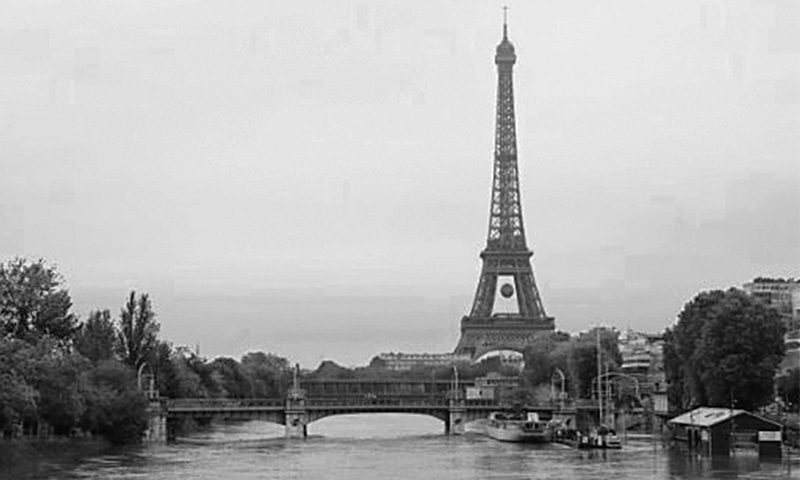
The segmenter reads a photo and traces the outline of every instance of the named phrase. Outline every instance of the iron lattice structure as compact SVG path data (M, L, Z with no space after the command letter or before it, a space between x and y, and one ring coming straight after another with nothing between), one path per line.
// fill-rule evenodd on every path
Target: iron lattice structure
M522 351L539 332L554 330L554 319L546 315L536 284L530 260L533 254L527 247L522 213L519 183L513 87L513 67L517 59L514 48L508 39L507 25L504 21L502 40L496 50L495 62L498 73L498 80L493 178L489 222L486 248L481 253L482 269L470 314L462 318L460 340L454 353L471 354L474 359L492 351L503 350ZM504 312L498 311L498 300L503 296L511 308Z

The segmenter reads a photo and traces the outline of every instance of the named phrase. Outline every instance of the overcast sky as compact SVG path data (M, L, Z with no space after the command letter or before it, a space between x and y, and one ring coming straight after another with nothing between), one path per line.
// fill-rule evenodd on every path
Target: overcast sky
M496 91L495 48L501 37L502 1L182 1L178 0L72 1L2 0L0 4L0 261L19 256L48 259L63 273L79 316L102 307L118 313L130 289L151 294L164 337L178 344L199 345L201 354L239 356L252 349L276 352L311 368L324 359L360 365L382 351L452 351L475 290L487 231ZM648 331L663 331L692 296L705 289L736 287L758 275L800 276L800 3L793 0L513 1L509 9L509 35L519 55L514 76L523 213L536 277L546 310L560 329L576 333L598 323Z

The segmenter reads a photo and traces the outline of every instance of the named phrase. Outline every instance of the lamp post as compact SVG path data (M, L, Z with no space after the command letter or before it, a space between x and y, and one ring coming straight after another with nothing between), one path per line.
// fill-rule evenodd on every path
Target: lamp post
M453 389L453 398L454 400L458 400L460 398L458 388L459 390L459 383L457 366L453 365L454 378Z
M560 368L556 367L551 375L551 397L552 399L555 395L554 375L558 374L560 378L560 389L559 400L560 410L564 410L565 385L565 376L563 372Z
M628 379L634 381L635 395L636 399L641 403L639 380L633 376L618 372L606 372L599 375L592 380L591 386L594 391L594 385L596 381L598 385L597 387L598 397L600 399L601 411L601 425L602 423L603 414L602 405L602 382L605 378L607 385L612 377ZM611 401L609 389L608 385L606 386L607 402L607 406L610 410Z
M147 389L145 392L149 400L153 400L155 397L155 387L154 383L155 377L149 364L145 360L140 366L137 371L137 385L139 390L143 391L142 379L144 375L143 372L146 366L149 372L147 375Z

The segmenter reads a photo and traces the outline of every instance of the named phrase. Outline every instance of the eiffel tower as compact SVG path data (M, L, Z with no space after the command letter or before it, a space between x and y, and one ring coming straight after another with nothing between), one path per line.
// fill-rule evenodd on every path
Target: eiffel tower
M534 253L527 248L520 200L512 74L516 58L514 47L508 39L507 21L504 14L503 39L496 49L495 62L498 74L494 163L488 234L486 247L481 253L482 269L470 314L461 319L461 335L455 354L470 354L474 360L491 351L506 350L522 351L539 332L554 330L554 318L546 315L535 281L530 259Z

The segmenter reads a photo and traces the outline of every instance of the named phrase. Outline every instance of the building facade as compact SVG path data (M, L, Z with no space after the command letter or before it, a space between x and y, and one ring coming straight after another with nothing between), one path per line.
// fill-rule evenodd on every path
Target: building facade
M471 363L472 359L470 355L466 354L444 353L382 353L377 356L383 362L386 369L396 371L405 371L410 370L416 367L443 367L465 363Z
M645 399L650 399L654 413L658 416L664 416L668 414L667 390L666 378L664 370L663 351L664 341L662 335L639 332L628 329L620 334L618 345L622 359L621 369L624 374L635 378L638 383L641 397Z
M745 292L764 301L765 303L774 308L786 319L790 319L796 321L800 320L800 280L777 278L756 277L753 281L744 284L743 288Z

